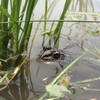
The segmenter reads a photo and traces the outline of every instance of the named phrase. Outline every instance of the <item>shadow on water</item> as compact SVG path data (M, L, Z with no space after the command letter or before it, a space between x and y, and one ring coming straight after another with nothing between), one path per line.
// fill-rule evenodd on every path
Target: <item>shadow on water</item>
M50 83L69 63L62 62L61 64L65 67L63 67L58 63L49 64L41 63L37 62L36 59L38 55L41 50L42 36L36 36L36 42L34 45L32 55L32 60L28 64L24 66L19 74L9 85L5 90L1 91L0 92L0 100L37 100L42 96L45 91L45 85ZM82 54L83 50L84 52L83 48L79 47L82 45L83 45L89 49L94 50L94 46L97 46L99 49L100 44L99 39L99 37L95 36L95 37L88 34L84 34L86 33L84 32L87 27L88 24L84 23L64 23L61 36L62 36L59 41L58 48L62 49L66 47L67 47L67 52L69 52L72 58L75 58ZM100 76L100 67L98 63L84 60L81 59L80 61L75 64L69 72L68 72L71 77L71 81L73 82L83 80ZM76 11L91 12L95 12L94 1L90 0L72 0L72 2L70 8L71 11ZM93 98L97 98L97 100L99 100L100 98L99 93L96 91L86 91L79 89L81 90L77 92L80 94L70 96L68 97L72 100L89 100ZM91 83L91 88L95 88L100 89L100 85L99 83L100 81L96 81ZM96 58L96 57L92 55L89 53L88 53L84 56L91 57ZM83 19L88 19L89 17L85 15L84 15ZM47 24L47 25L49 29L50 24ZM95 15L92 19L96 19ZM78 46L75 43L79 44L80 46ZM42 31L40 30L39 30L40 32Z

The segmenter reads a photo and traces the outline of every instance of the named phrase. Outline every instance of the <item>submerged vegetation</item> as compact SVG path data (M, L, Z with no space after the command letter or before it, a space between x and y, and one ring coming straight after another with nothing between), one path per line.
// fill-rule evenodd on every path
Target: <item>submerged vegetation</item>
M99 48L95 46L95 51L89 49L84 46L83 47L83 43L79 44L72 40L70 38L68 35L61 35L61 31L64 23L66 21L63 19L71 17L72 21L70 22L83 22L73 14L79 14L100 16L100 14L89 13L83 12L68 11L68 8L72 6L71 4L72 0L65 0L65 3L60 17L59 20L47 20L50 16L52 12L51 11L49 17L48 16L48 12L53 9L53 7L56 5L52 5L56 3L56 0L53 1L49 7L48 4L48 0L44 0L45 2L45 7L44 12L45 12L41 17L37 26L34 34L33 35L31 43L30 43L31 31L34 25L34 10L37 4L38 0L25 0L25 3L23 4L22 0L1 0L0 4L0 83L1 87L2 85L4 86L0 88L0 92L1 91L6 88L9 84L17 75L19 71L21 71L24 78L24 74L26 75L24 79L26 85L28 83L27 81L30 76L30 74L29 69L25 68L24 73L21 69L21 68L24 64L29 63L31 54L32 46L33 48L34 39L36 35L40 24L43 20L44 24L44 29L42 33L38 33L43 36L42 48L43 47L45 46L46 35L49 39L47 46L51 47L53 44L53 48L57 48L55 49L57 50L59 42L59 38L62 36L63 39L70 39L73 44L76 45L81 48L85 52L81 55L80 55L73 61L63 69L61 73L49 84L45 86L46 90L46 93L42 96L41 96L39 100L44 100L44 98L49 98L46 100L53 100L65 97L65 98L69 100L68 96L67 98L67 94L71 95L75 93L75 88L80 87L84 90L91 90L100 91L99 89L91 89L87 87L81 86L84 83L92 82L93 81L100 80L100 77L97 77L80 81L72 82L71 83L71 78L68 74L69 69L80 59L83 59L88 61L92 61L100 63L100 50ZM97 27L95 28L92 27L89 23L86 30L86 26L84 30L87 34L91 34L94 36L99 36L100 31ZM96 59L92 58L89 58L84 56L87 52L96 57ZM48 22L51 21L51 25L50 30L47 30L47 22ZM56 21L58 22L54 30L54 27L53 29L54 24ZM46 59L48 59L47 57L52 56L52 54L47 54ZM69 15L70 12L73 15ZM85 22L89 22L86 19ZM29 49L29 44L31 44L30 47ZM94 21L92 22L96 22L98 21ZM91 31L91 27L93 28Z

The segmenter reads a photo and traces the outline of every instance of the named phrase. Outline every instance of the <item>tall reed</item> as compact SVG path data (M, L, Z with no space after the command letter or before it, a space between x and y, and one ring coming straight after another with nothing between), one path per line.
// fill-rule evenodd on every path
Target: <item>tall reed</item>
M45 13L44 20L48 20L47 19L47 2L48 4L47 0L45 0ZM43 38L42 46L44 46L45 39L45 35L44 33ZM44 32L46 32L46 21L44 23Z
M55 37L54 41L55 39L55 44L59 38L63 24L63 21L61 22L59 21L54 32L55 35L56 33ZM61 20L64 20L66 12L67 11L69 6L71 2L71 0L66 0L65 3L63 11L60 17L60 21Z

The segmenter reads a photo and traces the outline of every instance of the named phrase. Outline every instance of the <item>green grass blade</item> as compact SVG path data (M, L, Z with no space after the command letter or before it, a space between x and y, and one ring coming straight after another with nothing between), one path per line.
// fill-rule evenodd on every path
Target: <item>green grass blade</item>
M16 23L14 29L15 27L15 48L14 50L15 56L18 52L18 42L19 30L21 28L18 27L18 23ZM16 0L15 3L16 3L15 8L16 8L15 13L15 18L18 22L19 20L19 16L20 10L21 0Z
M47 20L47 0L45 0L45 18L43 19ZM46 30L46 20L44 23L44 33Z
M44 20L48 20L47 19L47 0L45 0L45 13ZM44 45L45 41L45 34L44 34L43 38L42 47ZM46 30L46 21L44 23L44 33Z
M24 20L23 19L25 10L27 6L29 0L26 0L22 10L21 15L20 21ZM20 27L22 23L23 22L20 22Z
M63 22L58 22L57 26L54 33L55 35L56 33L55 42L55 44L58 39L60 35L61 30L63 25ZM66 0L65 3L63 11L61 15L60 20L64 20L66 12L67 11L70 4L71 0Z
M16 23L16 19L14 19L14 17L9 14L2 6L0 6L0 10L4 15L8 17L15 23ZM18 27L21 29L24 33L24 31L21 27L21 26Z
M49 40L49 45L51 45L51 37L54 33L54 31L52 31L54 25L54 21L53 21L50 29ZM53 34L52 35L52 33L53 33Z
M50 31L52 31L54 24L55 21L53 21L51 26Z
M17 26L18 23L15 25L15 46L14 53L17 54L18 50L18 24ZM18 22L19 16L17 15L19 15L18 10L18 4L19 0L17 0L16 3L15 9L16 7L15 13L15 17Z
M38 1L39 0L29 0L28 7L27 6L27 10L26 14L27 12L26 16L25 21L24 31L20 45L19 50L20 52L24 52L23 51L25 47L23 46L25 46L24 43L26 36L29 23L29 22L31 18L31 16L36 5Z
M85 80L75 82L71 83L71 84L75 85L73 84L81 84L89 82L91 82L95 81L100 80L100 77L95 77L97 78L93 78Z
M0 5L0 10L5 16L9 17L12 21L16 22L16 21L5 9L1 6Z
M27 50L28 45L31 32L33 24L34 23L30 23L28 27L26 38L26 48L25 49Z
M10 5L11 9L11 15L15 20L16 18L16 0L10 0L11 7ZM14 33L17 33L16 29L14 28L16 28L18 24L16 25L13 23L9 23L9 36L13 35L12 34L12 32L14 36L15 34ZM16 44L14 44L15 38L11 38L10 44L10 48L14 48L14 54L16 52L15 49L14 45ZM11 18L10 21L13 21ZM17 8L17 10L18 10L18 9Z
M91 15L96 16L100 16L100 13L95 13L83 12L78 12L74 11L76 12L70 11L68 11L68 13L75 14L79 14L84 15L82 14L87 15Z

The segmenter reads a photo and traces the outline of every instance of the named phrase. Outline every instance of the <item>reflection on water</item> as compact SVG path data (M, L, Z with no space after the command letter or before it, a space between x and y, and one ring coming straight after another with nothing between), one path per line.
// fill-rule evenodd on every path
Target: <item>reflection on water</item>
M98 0L93 1L95 0L72 0L72 2L70 6L69 10L73 12L81 12L94 13L92 12L97 13L99 13L97 9L96 11L96 8L100 9L99 8L98 4L95 5L95 2L98 2L100 5L100 1L99 3ZM99 16L95 16L84 14L82 14L78 13L80 14L77 13L75 14L70 14L72 15L68 14L67 17L69 16L69 18L71 18L75 20L95 20L99 19Z
M45 91L45 84L43 80L43 79L47 79L46 82L46 84L48 84L61 72L63 68L59 65L59 63L50 64L38 63L36 60L36 58L38 54L41 50L40 51L41 47L42 37L37 35L36 38L36 40L33 48L32 57L33 58L31 62L30 60L30 64L26 65L19 74L21 75L17 77L14 81L13 80L10 84L5 90L1 91L0 92L0 100L38 100ZM73 44L72 41L79 43L81 45L83 45L90 49L94 49L94 45L98 47L100 45L99 41L98 43L96 42L100 40L99 39L98 37L83 36L84 33L83 26L81 30L79 27L76 27L82 25L79 23L65 23L63 28L62 32L66 37L66 38L60 38L58 48L63 48L69 45L71 47L66 48L68 49L67 50L71 55L73 58L78 56L83 52L84 52L82 48L74 44L75 45L71 46ZM95 64L95 62L92 62L81 60L75 64L69 72L69 75L71 75L71 81L78 81L90 78L94 78L100 76L100 66ZM96 7L96 4L97 0L72 0L69 10L74 11L90 12L94 12L98 10L95 9L98 9L98 3ZM93 98L97 98L99 100L100 96L99 96L98 92L90 91L81 91L79 95L70 96L71 99L72 97L72 100L88 100ZM56 2L51 10L52 16L51 14L51 19L55 18L59 18L60 12L61 14L62 5L63 5L65 0L55 0ZM40 18L40 17L43 12L42 12L44 9L44 2L40 0L34 13L35 14L35 18ZM91 83L91 87L94 88L100 88L99 81L97 82ZM83 18L84 19L89 19L87 18L96 19L99 17L92 16L92 17L84 15ZM95 57L89 53L87 53L86 56L91 57ZM42 30L39 30L39 32L43 31L43 29L43 24L42 23L40 28L42 29ZM65 68L67 65L66 63L62 63L62 64ZM68 34L70 38L69 41L68 39L66 40L67 36ZM49 26L47 28L49 29L50 24L46 24ZM53 2L49 1L49 6L51 2L52 3ZM39 11L41 13L35 13ZM89 40L91 44L87 44L89 43ZM38 10L42 9L41 10L41 11ZM42 7L40 8L37 7ZM34 27L35 29L35 24ZM54 12L53 10L54 8ZM56 10L56 14L55 12Z
M71 7L70 5L70 10L73 11L86 12L94 12L94 8L93 1L91 0L72 0Z

